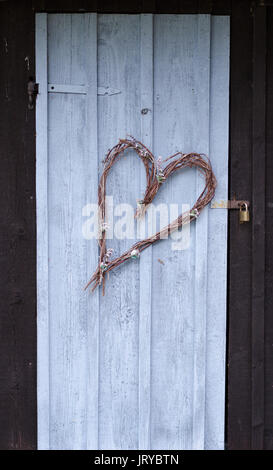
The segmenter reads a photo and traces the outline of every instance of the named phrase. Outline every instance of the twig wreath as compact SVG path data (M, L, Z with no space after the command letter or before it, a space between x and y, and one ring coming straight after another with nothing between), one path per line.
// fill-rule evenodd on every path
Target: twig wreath
M214 196L217 182L211 166L210 160L203 154L178 152L170 156L162 161L160 157L157 161L151 151L141 142L130 136L128 139L120 139L118 144L108 151L104 161L104 168L100 180L98 190L99 228L99 247L100 251L99 260L99 264L87 285L86 289L93 284L92 291L99 285L103 284L103 295L105 288L105 275L115 268L129 259L135 259L139 257L141 252L148 247L162 238L164 238L183 225L197 219L203 208L211 201ZM105 219L106 213L106 206L105 202L106 192L106 182L109 171L114 164L128 149L134 149L144 164L146 172L146 179L147 183L144 198L138 202L135 217L139 217L143 215L147 207L153 200L162 184L176 171L186 167L196 167L205 176L205 185L203 190L191 210L182 214L167 226L151 236L134 244L131 248L115 259L111 259L114 250L107 249L106 244L106 239L107 223ZM167 164L163 169L163 163Z

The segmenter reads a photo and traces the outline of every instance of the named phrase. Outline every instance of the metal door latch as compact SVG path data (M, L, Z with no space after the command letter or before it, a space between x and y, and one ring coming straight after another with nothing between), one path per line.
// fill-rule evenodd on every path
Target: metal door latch
M33 109L35 100L39 91L39 85L36 83L35 83L34 79L30 78L28 82L27 88L28 98L28 107L29 109Z
M249 222L250 218L249 211L249 201L245 200L236 200L235 198L231 200L221 200L217 201L213 200L211 203L211 208L214 209L235 209L239 210L239 221L240 223Z

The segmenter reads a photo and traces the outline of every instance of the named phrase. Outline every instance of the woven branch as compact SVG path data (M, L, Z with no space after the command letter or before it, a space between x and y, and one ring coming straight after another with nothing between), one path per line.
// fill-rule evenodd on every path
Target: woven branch
M118 144L109 150L104 161L104 168L100 180L98 190L99 222L99 227L104 227L107 225L105 220L106 206L105 198L106 196L106 182L109 171L116 161L129 149L134 149L142 161L145 167L147 184L143 200L140 203L135 215L137 217L143 215L148 205L152 202L158 191L162 183L176 171L186 167L195 167L204 175L205 181L205 185L203 190L191 210L182 214L175 220L152 236L149 237L136 243L128 250L118 257L110 261L106 246L106 230L102 228L98 242L100 250L99 262L98 266L87 285L86 289L93 284L92 291L99 285L103 284L103 295L105 284L105 274L109 272L127 260L132 258L132 252L139 253L157 241L167 236L180 227L195 220L205 206L211 201L214 196L217 182L211 166L210 160L203 154L193 153L184 154L180 152L175 153L163 161L167 165L162 169L158 170L155 158L151 151L144 144L129 135L130 138L120 140Z

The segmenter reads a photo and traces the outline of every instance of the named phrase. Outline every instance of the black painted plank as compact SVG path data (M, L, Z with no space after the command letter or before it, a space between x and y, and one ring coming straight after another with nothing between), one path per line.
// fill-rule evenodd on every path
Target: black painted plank
M265 260L266 264L265 275L265 372L265 417L264 448L267 450L273 450L273 368L272 364L273 350L273 297L272 293L273 279L273 185L273 93L273 30L272 26L273 22L273 8L269 8L267 16L267 76L267 127L266 150L266 175L265 179L266 185L266 204L265 211L266 215L265 219L266 227L266 255Z
M251 449L251 443L251 224L239 224L238 211L229 211L229 268L228 279L229 283L228 298L228 343L227 366L227 388L226 439L228 449ZM253 33L252 20L249 2L232 0L231 35L230 80L230 163L229 188L230 198L234 195L239 199L251 200L252 168L252 48Z
M262 450L264 445L264 302L265 260L265 140L266 110L265 100L266 86L266 7L257 7L254 11L254 32L253 55L253 142L252 165L252 282L252 449Z
M163 2L165 1L159 1L157 0L156 3L156 12L162 14L166 13L164 14L170 13L175 14L179 13L179 4L182 3L178 1L180 0L170 0Z
M172 14L179 13L192 14L197 13L230 14L230 1L226 0L145 0L102 0L98 1L94 0L32 0L34 11L59 12L76 12L85 11L107 13L117 12L124 13L138 13L142 12L161 13L168 13Z
M0 147L1 151L0 166L0 217L1 221L0 236L0 407L0 449L32 449L36 447L36 281L35 198L35 133L34 111L28 110L26 87L29 76L34 74L34 18L30 1L23 1L0 2L0 58L1 62L0 83L0 105L1 109L0 130Z
M224 0L214 0L212 4L212 9L211 13L214 15L231 15L231 7L232 1Z
M181 0L179 3L179 13L184 14L193 14L198 13L198 0Z
M142 0L142 4L141 11L143 13L150 13L155 11L156 7L156 0Z

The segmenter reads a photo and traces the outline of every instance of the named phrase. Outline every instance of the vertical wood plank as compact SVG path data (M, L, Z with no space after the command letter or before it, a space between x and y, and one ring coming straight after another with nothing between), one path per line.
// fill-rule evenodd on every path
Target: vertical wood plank
M228 349L228 394L227 417L227 440L229 449L239 449L246 450L251 448L251 278L252 262L250 254L251 238L251 232L249 224L239 224L237 211L229 211L229 250L228 329L229 344ZM230 163L229 196L244 200L251 190L252 182L252 165L251 161L252 149L252 96L253 18L248 3L242 0L232 0L231 28L230 85Z
M138 399L139 323L139 262L131 260L124 264L121 269L113 270L106 282L105 296L100 295L100 377L99 420L100 425L99 440L99 447L103 449L136 449L138 445L138 434L139 406ZM98 22L98 86L109 86L120 91L118 94L98 97L98 131L100 175L102 171L105 152L127 134L140 137L141 133L140 118L141 114L140 101L140 17L136 15L100 15ZM144 170L132 151L128 151L110 171L107 182L107 194L113 197L114 207L118 204L129 204L134 208L141 193L140 175ZM108 240L108 247L114 249L115 257L130 246L135 240L121 239ZM120 216L115 215L114 220L119 220Z
M266 101L266 7L255 7L254 14L253 70L253 136L252 159L252 449L262 450L264 446L264 369L265 365L264 358L264 323L265 293L264 289L265 275L265 171Z
M206 361L206 337L207 297L207 280L208 234L208 208L206 207L202 213L196 224L195 273L194 316L194 353L193 376L193 449L204 450L205 414ZM198 114L196 118L198 130L198 139L195 144L199 150L198 151L209 155L209 106L210 80L210 24L211 20L209 15L198 15L197 44L198 53L195 62L195 71L197 79L197 85L198 93L197 97L198 103ZM196 196L198 197L201 193L204 185L204 181L201 175L197 172L196 179Z
M96 28L95 15L69 15L50 15L48 40L49 54L49 78L52 83L88 84L88 95L79 95L55 93L49 95L49 147L50 159L49 198L50 216L49 231L50 249L49 264L50 282L49 286L50 298L50 371L51 449L84 449L88 447L97 447L98 379L98 293L92 296L83 290L90 272L97 263L97 240L84 240L82 232L82 209L89 202L96 202L97 168L96 135L96 103L97 99L96 74Z
M139 449L150 449L150 422L151 376L151 331L152 279L152 246L149 249L143 252L140 258L139 309L139 427L138 431L139 435ZM148 114L141 114L141 140L148 148L153 149L153 15L149 14L142 14L140 17L140 50L141 72L141 109L148 108ZM141 187L145 187L146 183L146 176L142 173ZM141 222L145 224L145 217Z
M49 118L49 162L48 201L50 217L49 222L49 280L50 338L50 448L56 450L75 449L80 439L80 433L75 439L75 427L74 408L79 412L77 404L79 397L74 393L79 377L75 376L74 369L77 356L75 344L77 336L79 316L77 311L73 309L72 264L73 253L72 246L72 235L73 217L76 207L72 210L73 178L72 180L73 150L75 143L75 131L74 126L77 119L78 110L74 106L74 95L48 94ZM61 83L68 84L72 82L72 16L68 14L48 15L48 79L50 83Z
M266 300L265 307L265 422L264 445L265 450L273 450L273 410L272 389L273 377L272 356L273 344L272 340L273 336L273 318L272 314L273 308L273 297L272 293L273 277L273 252L272 248L273 230L273 159L270 157L273 153L273 55L273 29L269 27L273 21L273 10L271 7L267 12L267 80L266 101L267 105L266 114L266 173L265 181L266 193L266 213L265 217L266 249L266 256L265 261L266 265L265 274L265 296Z
M47 13L36 14L36 53L36 79L39 84L39 94L37 98L36 109L36 199L37 235L37 347L37 353L38 363L37 376L38 398L38 447L45 450L49 449L49 429L50 399L49 376L50 365L49 362L49 330L48 275L48 100L47 85L48 81L47 66Z
M97 13L85 15L84 58L86 65L86 82L88 89L86 100L86 112L87 116L86 120L85 143L86 158L88 171L85 177L86 185L86 203L96 203L97 199L98 155L98 139L97 84ZM87 292L87 344L86 348L87 358L87 368L86 372L87 376L86 387L86 449L98 449L99 443L99 421L98 419L99 409L99 316L100 312L99 307L99 292L97 289L94 293ZM88 240L86 247L86 279L88 279L91 273L96 268L98 257L97 240Z
M161 241L153 247L153 263L152 336L152 394L151 417L151 439L152 449L166 448L171 449L191 449L193 444L193 353L194 325L193 321L194 281L195 224L191 224L190 230L191 236L189 248L181 251L172 251L172 239ZM198 132L196 122L198 118L198 102L199 84L196 65L199 50L194 46L198 29L198 16L156 15L154 27L154 155L166 157L178 150L185 152L195 149L201 151L198 147ZM157 196L156 203L178 204L178 214L183 203L193 204L196 198L195 187L196 176L194 172L185 170L164 183Z
M226 373L225 360L226 316L227 264L227 209L215 210L208 209L208 253L207 314L206 367L206 395L205 418L205 449L224 449L225 413L225 377ZM224 200L228 198L228 162L229 102L229 18L224 16L220 17L213 17L211 19L211 54L210 77L210 123L209 154L214 172L217 178L216 200Z

